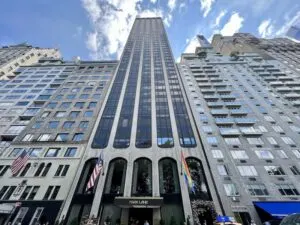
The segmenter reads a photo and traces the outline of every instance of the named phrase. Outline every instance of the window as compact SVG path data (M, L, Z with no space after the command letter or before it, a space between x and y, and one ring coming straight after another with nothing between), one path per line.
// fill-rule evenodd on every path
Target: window
M11 125L7 131L7 133L13 134L17 134L21 133L21 131L27 126L21 125L12 125L12 127Z
M50 112L46 111L42 113L41 117L44 118L49 116Z
M78 142L83 140L84 134L82 133L78 133L74 134L74 135L72 140Z
M47 108L52 109L53 109L57 106L57 102L50 102L47 107Z
M213 131L211 126L202 126L203 131L206 133L212 133L212 131Z
M27 197L32 188L32 186L27 186L23 192L20 198L20 200L25 200Z
M82 99L88 99L89 98L89 94L81 94L79 98Z
M294 175L300 175L300 170L295 166L290 166L290 169Z
M61 109L66 109L70 107L71 106L71 102L63 102L60 106Z
M274 122L276 121L272 118L274 117L268 116L264 116L264 119L269 122Z
M42 124L42 122L40 121L39 121L35 122L35 123L32 127L33 129L37 129L41 128Z
M66 152L64 156L65 157L74 157L76 154L77 148L73 147L69 147L71 148L67 148Z
M54 187L55 186L49 186L45 194L43 199L46 200L48 200L49 197Z
M217 138L215 137L207 137L207 142L212 145L217 145L218 143Z
M39 207L37 208L36 208L35 212L31 220L29 225L34 225L38 224L44 208L43 207Z
M0 201L8 189L10 187L8 186L3 186L0 191Z
M247 159L249 158L247 154L244 150L239 150L241 151L230 151L233 158L236 159Z
M285 131L279 126L272 126L273 130L278 133L282 133Z
M55 176L66 176L67 173L69 168L69 165L59 165L55 174Z
M59 141L66 142L68 139L68 135L70 134L66 133L58 133L55 139L55 141Z
M74 118L78 117L78 116L80 112L78 111L71 111L69 116L72 118Z
M211 153L212 151L213 158L221 159L224 158L223 154L221 150L212 150Z
M270 151L266 150L258 150L254 152L256 153L256 154L259 159L274 159L274 157L272 153Z
M63 97L63 95L57 95L55 98L55 100L61 100Z
M88 127L89 122L87 121L81 121L78 127L81 129L87 129Z
M268 131L265 126L258 126L261 132L268 132Z
M247 138L248 143L251 145L263 145L264 143L261 138Z
M58 155L60 148L49 148L46 154L45 153L45 157L56 157Z
M65 116L66 112L64 111L59 111L55 113L55 117L57 118L61 118Z
M52 129L56 129L58 127L59 123L59 121L50 121L48 125L48 128Z
M45 166L45 163L41 163L35 173L34 176L40 176L40 175L43 170Z
M298 159L299 157L300 159L300 151L298 150L292 150L292 151Z
M269 195L269 194L264 184L248 184L247 187L250 194L250 195L255 196L265 196Z
M78 102L76 103L75 103L74 107L77 108L81 109L84 108L84 102Z
M239 139L240 138L224 138L224 142L225 141L227 145L241 145L241 143Z
M269 175L285 175L284 171L283 170L280 166L264 166L265 169Z
M57 196L60 189L60 186L55 186L55 187L52 194L50 199L53 200L55 200Z
M278 155L281 159L287 159L288 157L284 150L276 150L276 151Z
M272 145L278 145L277 140L276 142L275 138L271 137L267 137L268 142Z
M232 184L224 184L224 188L227 196L239 196L239 193L235 184L231 183Z
M93 115L93 111L87 111L84 113L84 117L92 117Z
M285 144L290 145L295 145L295 142L289 137L281 137Z
M256 170L254 166L237 166L237 167L239 171L241 176L256 176L258 175Z
M38 137L38 141L48 141L50 139L51 135L49 134L42 134Z
M8 157L16 157L20 154L23 149L24 148L14 148L11 152Z
M33 140L34 135L32 134L27 134L23 137L22 141L27 141L28 142Z
M63 128L65 129L69 129L73 127L72 126L76 123L73 121L67 121L63 124Z
M224 165L217 165L217 168L219 175L223 176L227 176L229 174L228 171L227 167Z
M97 102L90 102L88 106L88 109L91 109L96 108Z
M12 225L15 225L22 224L23 219L24 219L27 213L29 208L27 207L21 207L19 211L18 212L18 213L12 223Z
M0 178L2 175L3 177L6 172L10 167L9 165L1 165L0 168ZM1 200L1 196L0 198Z
M74 99L76 95L74 94L69 94L68 96L67 94L67 99L71 99L70 100Z
M300 195L299 194L299 192L298 191L293 184L276 184L277 188L281 195L286 196Z
M9 199L15 190L16 188L16 186L11 186L5 194L3 198L1 199L4 200L9 200Z
M47 175L52 165L51 163L48 163L42 173L41 176L44 177Z

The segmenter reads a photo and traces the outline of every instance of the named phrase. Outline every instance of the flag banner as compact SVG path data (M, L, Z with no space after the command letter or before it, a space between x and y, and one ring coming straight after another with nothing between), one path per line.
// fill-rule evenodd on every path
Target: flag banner
M86 191L89 191L93 186L94 188L97 179L103 168L103 154L101 153L94 168L89 180L87 184Z
M191 176L189 169L184 156L183 152L181 152L181 160L183 172L184 178L187 185L190 190L194 193L195 193L195 190L194 183Z
M11 169L13 175L17 174L24 166L27 162L29 158L29 156L26 150L23 150L21 154L14 160L12 164Z

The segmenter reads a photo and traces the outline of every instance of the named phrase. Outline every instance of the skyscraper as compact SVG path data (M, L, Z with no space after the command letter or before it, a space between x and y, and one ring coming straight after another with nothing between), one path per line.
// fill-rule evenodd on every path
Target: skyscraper
M152 224L159 224L161 220L168 224L174 221L181 224L188 216L192 219L193 211L201 210L206 213L207 218L212 221L215 214L221 211L213 182L201 146L186 99L161 18L137 18L133 26L114 77L109 89L94 130L92 134L80 168L82 172L77 174L74 180L77 186L72 201L63 209L61 218L64 214L68 222L75 220L79 221L87 215L100 218L100 223L108 222L129 224L138 220L141 225L146 219ZM91 166L102 151L104 158L104 169L94 190L88 193L84 192L91 173ZM188 187L184 179L182 168L183 161L187 162L194 184L193 188ZM75 200L85 197L84 204ZM181 161L181 153L186 158Z
M14 72L21 66L31 65L32 64L37 63L39 59L46 57L52 58L59 58L60 56L58 49L50 48L44 48L34 47L25 43L16 45L4 46L0 47L0 80L5 80L13 78L15 76Z
M300 192L299 178L300 172L299 160L300 154L299 148L300 144L299 138L300 130L299 97L299 74L278 60L271 58L264 59L259 53L240 53L236 52L230 56L222 55L207 45L203 48L198 46L194 54L183 54L179 65L180 73L196 123L211 170L224 210L224 214L231 217L243 224L251 224L252 219L258 224L270 220L281 218L293 212L299 212L300 206L299 200Z

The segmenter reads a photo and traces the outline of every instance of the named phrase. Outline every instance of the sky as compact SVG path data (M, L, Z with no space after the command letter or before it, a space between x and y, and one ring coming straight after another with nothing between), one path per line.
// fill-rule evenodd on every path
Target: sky
M175 59L178 59L183 52L193 52L198 44L195 35L204 34L208 40L212 40L213 34L232 35L236 32L248 32L260 37L268 38L284 36L291 25L300 22L300 0L1 0L0 15L0 45L8 45L26 42L34 46L59 48L64 59L69 60L78 55L83 60L93 60L116 59L120 57L135 17L149 17L158 16L162 17L165 26Z

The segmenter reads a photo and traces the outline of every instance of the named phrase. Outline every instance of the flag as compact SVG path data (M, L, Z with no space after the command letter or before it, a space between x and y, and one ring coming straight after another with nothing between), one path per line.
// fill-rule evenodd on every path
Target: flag
M181 152L181 161L183 170L183 174L185 179L185 181L189 189L194 193L195 193L195 188L194 183L190 174L189 169L184 156L183 152Z
M23 167L27 162L29 158L29 156L26 150L22 150L24 151L14 160L12 164L11 169L13 175L17 174Z
M94 187L96 179L97 179L103 167L103 157L101 153L94 168L89 180L87 184L86 190L87 192L90 188Z

